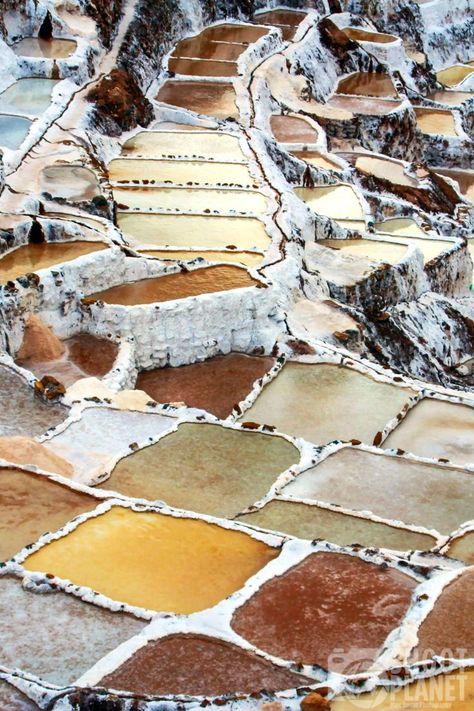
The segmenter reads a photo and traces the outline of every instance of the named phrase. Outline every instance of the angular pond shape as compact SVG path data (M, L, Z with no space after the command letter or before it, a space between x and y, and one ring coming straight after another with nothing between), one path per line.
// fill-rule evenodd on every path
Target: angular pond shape
M178 42L171 56L173 58L188 58L210 60L236 61L242 53L246 49L246 45L239 43L221 42L207 39L205 35L201 34L194 37L184 39Z
M457 132L454 117L452 112L448 110L419 108L417 107L415 111L417 119L417 125L422 133L430 135L436 135L457 136Z
M394 527L384 524L326 509L301 503L278 500L272 500L261 509L255 512L239 516L238 521L266 529L309 540L323 539L342 546L356 544L372 548L385 548L402 551L409 550L428 550L434 547L436 540L430 536ZM285 488L285 494L290 492Z
M97 178L93 171L87 168L76 165L53 165L42 170L40 179L41 191L49 193L55 198L63 198L73 202L86 201L90 201L101 193Z
M459 84L474 73L474 68L463 64L457 64L439 71L436 74L437 80L442 84L449 87L453 87Z
M389 75L381 73L371 72L356 72L338 81L335 93L367 97L397 97L398 93Z
M190 248L196 247L224 249L231 246L239 250L254 249L265 251L271 242L262 222L255 218L196 215L174 215L158 214L154 215L118 213L118 225L121 230L141 244Z
M418 643L411 656L410 661L416 661L428 659L436 655L461 659L474 657L474 627L467 623L474 605L474 569L467 570L445 587L435 603L434 608L423 622L418 630Z
M293 445L282 438L256 433L223 428L217 425L184 423L179 426L177 431L168 435L155 444L130 454L119 462L102 488L113 490L131 497L166 501L167 505L220 517L233 517L265 495L280 474L300 460L299 452Z
M458 183L461 194L473 202L474 202L474 171L464 170L452 170L441 168L435 168L436 172L441 175L451 178Z
M426 99L427 98L433 101L450 105L457 106L468 100L473 97L474 97L474 93L448 90L449 91L436 91L432 93L427 95Z
M243 288L250 288L259 283L250 276L246 269L231 265L217 265L184 272L180 271L175 273L119 285L83 298L83 302L89 304L99 300L105 303L129 306L162 302Z
M358 42L367 42L381 44L389 44L398 41L398 37L394 35L367 30L359 27L343 27L343 32L351 39Z
M304 472L284 488L284 494L298 498L326 501L349 509L369 510L382 518L436 529L446 535L472 517L474 497L474 475L459 469L447 469L414 461L345 448L328 457L315 467Z
M212 211L226 213L233 211L258 214L265 213L267 206L267 198L260 192L252 190L190 188L185 187L159 188L149 187L129 188L115 187L113 193L119 209L132 209L161 211L166 210L176 210L187 212L203 213Z
M228 24L214 25L205 29L202 34L207 40L250 44L255 42L263 36L268 34L269 28L247 24L240 24L229 23Z
M336 220L339 224L348 222L361 222L364 224L365 217L360 199L357 193L352 186L341 184L326 186L309 188L295 187L295 192L316 214L320 214Z
M270 121L270 128L276 140L282 143L315 143L318 138L318 133L316 129L303 118L285 115L272 115Z
M388 99L352 96L353 95L344 95L334 94L324 105L330 109L340 110L357 114L383 116L395 111L400 107L402 102Z
M178 75L197 77L235 77L239 75L237 63L228 61L216 61L204 59L172 58L168 61L168 69Z
M224 161L232 160L243 161L244 157L238 136L215 131L199 129L195 131L154 131L140 132L125 142L122 148L122 155L129 157L160 158L183 155L194 158Z
M23 57L30 57L45 58L62 59L70 57L76 51L77 43L73 40L54 38L50 40L45 40L38 37L25 37L13 45L12 48L16 55Z
M347 249L332 249L317 242L307 242L305 248L305 265L308 272L320 275L322 279L336 286L343 287L350 287L363 282L372 274L385 268L383 264L375 261L359 254L353 254Z
M365 239L345 239L343 240L322 240L317 243L332 249L338 250L373 260L390 264L394 264L398 262L406 255L407 250L405 246L394 243Z
M261 650L286 659L321 666L332 671L344 673L355 673L366 670L378 655L388 634L399 625L409 606L416 581L393 568L382 568L349 555L322 552L311 555L282 575L267 582L233 615L232 629ZM359 649L364 649L364 659L360 657Z
M57 404L52 404L44 402L35 395L34 389L12 371L6 368L0 367L0 399L2 403L0 410L0 436L37 436L43 433L51 427L56 426L66 418L68 413L67 409Z
M203 251L195 250L191 251L169 250L142 250L141 248L140 253L145 256L150 256L165 261L189 261L200 258L212 263L230 262L249 267L255 267L261 264L264 256L260 253L229 251Z
M407 218L393 218L375 224L376 231L383 234L389 234L398 236L415 237L429 237L426 232L421 229L414 220Z
M235 91L232 83L217 83L193 81L188 81L168 80L162 86L156 98L157 101L192 111L198 114L213 116L217 118L236 118L240 115L236 103Z
M100 680L99 686L141 694L158 695L196 695L214 696L227 694L259 692L264 689L268 692L298 687L313 682L282 667L278 667L264 658L228 642L219 639L196 634L179 634L149 642L113 672Z
M201 520L174 517L156 512L137 512L121 507L114 507L103 515L87 520L67 536L52 542L27 558L23 565L29 570L49 571L76 584L89 587L115 600L153 610L188 614L211 607L241 587L247 580L277 555L280 551L239 532L225 529Z
M13 686L2 680L0 680L0 708L10 711L40 711L38 706L26 696Z
M474 564L474 531L465 533L462 537L455 538L450 545L446 555L453 558L460 560L470 565Z
M279 375L266 386L252 406L242 415L243 419L275 426L278 431L308 440L317 444L324 444L336 439L349 440L356 438L370 444L377 432L384 428L389 421L396 416L414 393L411 389L400 389L388 384L377 382L368 377L348 368L327 364L305 364L290 362L285 365Z
M67 242L45 242L38 244L31 243L23 245L11 251L0 257L0 283L6 283L26 274L36 272L56 265L60 265L86 255L106 249L107 245L102 242L82 241L71 241Z
M29 131L32 123L29 119L22 117L10 115L0 115L0 146L13 150L17 150L23 142Z
M433 458L444 458L461 465L474 462L474 408L442 401L427 399L419 402L383 444L384 448L400 448L422 457Z
M90 377L103 377L112 369L118 352L118 345L104 338L99 338L89 333L81 333L64 341L65 353L59 358L51 360L42 360L34 356L26 359L17 359L15 363L31 371L39 379L45 375L51 375L68 387L81 378Z
M299 158L316 167L321 168L338 171L342 170L341 166L330 159L329 154L323 154L316 151L306 151L292 151L293 155Z
M186 184L190 182L202 184L231 184L250 188L255 181L250 174L247 166L235 163L227 163L204 161L129 159L115 159L108 166L110 180L131 182L135 180L143 181L170 182L178 184Z
M58 81L53 79L39 78L24 78L17 80L0 94L0 112L5 113L10 113L38 117L49 107L53 90Z
M0 437L0 458L5 460L10 463L23 467L23 465L34 465L44 471L58 474L67 477L72 476L73 472L72 464L50 451L40 443L33 438L18 436L11 437Z
M398 185L417 187L417 180L409 176L405 172L405 168L403 164L397 161L370 155L359 154L356 158L355 167L361 172L367 175L371 175L377 178L389 181Z
M454 247L454 243L451 241L436 239L437 240L426 238L421 239L406 237L407 238L400 237L399 240L404 242L407 246L411 245L420 249L423 254L425 264L437 257L443 252Z
M254 17L255 22L263 25L278 26L289 26L296 27L307 17L307 13L288 9L277 9L255 14Z
M309 334L309 338L315 338L322 339L333 336L336 331L343 332L347 330L355 330L359 327L357 321L347 314L339 307L337 303L330 300L314 301L304 298L297 301L293 306L288 314L287 319L288 326L293 334L302 333Z
M0 468L0 560L5 561L21 551L26 546L37 541L39 537L47 531L55 532L78 515L95 509L100 501L92 496L68 488L45 477L19 469Z
M168 429L174 424L175 420L161 415L92 407L82 412L80 419L50 440L44 442L45 447L59 456L73 463L77 478L82 478L87 483L97 475L97 470L101 473L112 469L118 459L131 451L130 445L134 443L145 443Z
M119 612L114 612L86 603L72 595L56 592L40 594L24 590L20 579L2 575L0 579L0 621L2 632L2 645L0 651L0 664L10 668L19 668L28 673L36 675L48 682L62 686L71 684L88 670L91 666L116 647L143 629L144 621Z
M467 669L456 672L419 680L408 686L393 689L381 687L368 694L349 696L341 696L331 701L331 711L357 711L361 709L376 709L380 711L432 711L436 707L446 709L446 711L471 711L474 703L474 672Z
M177 367L155 369L139 373L136 388L144 391L159 403L178 402L185 402L188 406L204 409L222 419L230 415L234 406L246 398L252 389L254 382L263 376L273 367L275 360L269 357L254 357L239 353L232 353L222 356L217 356L205 361Z

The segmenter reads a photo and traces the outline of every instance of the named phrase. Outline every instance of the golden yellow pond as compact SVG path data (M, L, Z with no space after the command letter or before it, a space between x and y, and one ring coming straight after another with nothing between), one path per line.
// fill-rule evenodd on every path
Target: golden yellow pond
M251 187L254 181L246 165L235 163L225 163L206 161L131 159L115 159L108 166L110 181L131 181L136 180L143 181L170 182L178 184L185 184L189 182L201 184L220 184L224 183L238 185L242 187Z
M137 512L121 507L114 507L103 515L89 519L68 535L49 544L27 558L24 565L27 570L48 572L79 585L89 587L115 600L148 609L188 614L214 605L241 587L247 579L278 555L279 550L268 546L242 533L229 530L198 520L174 517L154 512Z
M28 273L35 272L55 265L59 265L85 255L106 249L106 244L99 242L77 241L69 242L46 242L39 244L30 244L24 245L8 253L0 259L0 284L17 278Z
M182 155L194 158L206 159L227 160L240 160L244 158L238 137L216 131L199 129L201 130L185 131L142 131L124 143L122 148L123 154L132 157L141 156L147 158L154 158L178 156Z

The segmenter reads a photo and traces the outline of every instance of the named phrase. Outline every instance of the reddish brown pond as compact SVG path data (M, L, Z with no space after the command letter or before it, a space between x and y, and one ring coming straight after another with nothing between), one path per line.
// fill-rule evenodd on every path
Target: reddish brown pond
M401 105L400 101L385 99L375 99L377 98L338 95L334 95L324 106L335 109L348 111L355 114L370 115L385 115L397 109Z
M339 81L336 91L337 94L344 94L373 97L398 96L397 92L390 77L386 74L373 72L357 72Z
M159 101L198 113L217 117L218 118L237 117L239 113L235 101L235 92L232 83L217 83L193 81L175 81L169 80L163 85L156 98Z
M304 119L296 117L284 115L273 115L270 121L271 129L277 141L284 143L315 143L318 136L317 131Z
M65 351L63 355L56 359L47 360L36 357L34 353L30 358L17 359L17 364L33 372L38 379L45 375L52 375L68 387L78 380L85 377L103 377L111 370L118 352L118 345L106 339L100 338L90 334L82 333L63 341Z
M232 61L236 61L242 52L246 49L246 45L234 43L211 41L201 34L197 36L180 41L173 52L171 57L178 57L208 59Z
M254 19L257 22L264 25L273 25L280 26L278 25L298 26L305 18L307 13L288 10L273 10L256 15Z
M233 62L193 59L181 58L170 58L168 65L170 70L177 74L200 77L233 77L238 75L237 64Z
M68 521L80 514L94 509L100 503L96 498L70 489L45 477L17 469L1 468L0 473L0 560L7 560L17 553L25 546L36 541L45 531L56 531Z
M67 262L82 256L105 249L106 245L100 242L80 241L71 241L69 242L46 242L39 244L30 244L24 245L8 253L0 258L0 283L4 283L9 280L13 280L27 273L34 272Z
M269 581L246 603L235 612L232 625L235 631L260 649L283 658L320 666L342 673L353 673L367 669L378 654L387 636L401 621L408 608L416 581L392 568L384 569L351 556L331 553L317 553L310 556L283 575ZM361 649L365 650L364 659L354 655Z
M99 300L106 303L130 306L140 304L146 304L176 300L199 295L255 286L258 282L251 278L246 270L238 267L223 265L218 265L187 272L179 272L159 277L152 278L120 285L84 298L84 303L92 303Z
M203 31L203 35L207 40L230 42L245 43L249 44L257 41L259 38L268 33L267 28L250 25L222 24L223 25L212 26Z
M446 587L435 604L434 608L422 624L418 632L418 645L412 654L412 660L424 660L436 655L458 658L474 657L474 626L468 623L474 606L474 568L465 572Z
M105 677L99 682L100 686L141 694L205 695L214 696L229 693L251 693L263 690L274 691L297 687L311 682L306 678L274 665L265 659L225 641L195 634L180 634L153 641L138 650L134 655L115 671Z
M246 398L252 388L253 383L271 369L275 360L271 358L253 357L237 353L232 353L224 356L218 356L204 362L173 368L163 368L140 373L137 380L136 389L143 390L155 400L162 403L184 401L188 406L204 409L221 418L226 418L232 411L235 404Z

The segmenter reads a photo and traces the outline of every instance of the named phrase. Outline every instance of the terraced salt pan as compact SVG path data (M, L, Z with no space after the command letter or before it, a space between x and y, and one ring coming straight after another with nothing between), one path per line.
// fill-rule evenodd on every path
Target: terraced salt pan
M216 263L229 262L238 264L249 267L255 267L262 263L263 255L259 253L227 251L202 251L197 250L191 251L167 250L140 250L141 254L159 259L165 261L190 261L198 258L202 258L211 263Z
M269 357L254 357L239 353L230 353L223 356L217 356L205 361L177 367L156 369L139 373L136 388L143 390L152 398L158 402L185 402L188 406L204 409L222 419L230 415L234 406L246 398L252 389L254 382L265 375L274 365L274 359Z
M349 239L345 240L322 240L317 243L329 248L368 258L368 259L393 264L397 263L403 258L406 253L406 247L394 243L363 239Z
M474 605L474 569L469 569L464 572L444 588L433 609L418 629L418 643L411 656L410 661L424 660L436 655L447 656L453 658L469 658L474 656L474 630L472 625L465 624Z
M457 91L436 91L432 93L427 95L427 98L433 101L446 104L455 106L459 105L473 97L474 93Z
M50 543L28 557L23 564L28 570L51 571L56 575L80 585L89 587L115 600L147 609L187 614L213 606L243 585L245 581L278 555L279 551L245 534L196 519L180 518L155 512L135 512L128 508L114 507L104 514L87 520L66 536Z
M417 224L414 220L403 218L395 218L393 219L389 219L375 224L376 231L383 234L389 234L398 236L415 237L426 237L427 235Z
M453 248L453 242L445 240L437 239L436 240L427 238L420 239L409 237L404 238L402 237L397 239L404 242L407 246L411 245L420 249L423 254L425 264L437 257L443 252L448 249Z
M373 176L384 180L388 180L394 184L408 186L417 186L417 180L407 175L404 168L403 164L396 161L384 158L361 154L356 157L355 167L364 174Z
M194 158L224 161L235 160L240 161L245 159L241 149L239 138L228 134L211 130L205 131L200 129L191 131L154 131L140 132L123 144L122 153L128 157L161 158L182 155Z
M299 461L299 451L285 439L262 434L223 428L216 425L183 423L178 430L161 439L158 443L135 452L120 461L103 487L134 498L144 498L151 501L162 500L174 507L226 518L232 517L264 496L280 474Z
M305 119L293 116L283 115L272 115L270 121L270 128L276 140L282 143L315 143L318 139L318 133L314 127L308 123Z
M214 41L235 42L252 44L268 33L268 28L248 24L242 25L230 23L228 24L215 25L205 29L202 34L207 40Z
M366 376L347 368L326 364L308 365L292 362L285 365L279 375L266 386L253 404L243 415L243 419L275 426L277 430L319 444L323 444L336 439L349 440L355 438L371 444L376 433L384 428L387 423L398 414L414 393L408 389L399 389L388 384L377 382Z
M282 690L299 686L311 681L284 668L276 666L264 658L222 640L195 634L185 634L166 637L156 641L150 641L115 671L100 680L101 686L144 694L203 695L214 696L229 693L252 693L263 689L270 690Z
M12 48L16 55L20 56L29 57L63 59L71 56L75 52L77 45L76 41L71 40L56 38L49 40L45 40L38 37L25 37L13 45Z
M189 182L204 184L215 184L238 185L242 187L251 187L255 182L245 165L233 163L220 163L207 161L162 160L136 159L116 159L111 162L108 168L110 181L127 181L142 180L162 182L168 181L178 184L185 184Z
M96 337L90 334L82 333L67 339L63 342L65 351L61 357L55 359L47 360L33 356L25 359L16 359L17 364L33 372L38 379L45 375L51 375L68 387L81 378L92 376L100 378L107 374L113 367L118 351L118 346L109 340Z
M275 10L272 10L261 13L257 13L254 17L255 21L262 25L277 26L287 26L296 27L306 18L307 14L304 12L299 12L295 10L285 9L279 9Z
M458 183L460 191L465 197L474 202L474 171L462 170L453 170L441 168L435 168L436 172L441 175L451 178Z
M329 158L329 154L326 155L315 151L306 151L292 151L293 155L317 167L332 170L341 170L341 166L334 162Z
M131 451L130 445L137 443L144 444L155 438L174 425L175 419L156 414L91 407L83 411L80 418L75 421L53 438L44 442L44 447L74 464L75 478L90 483L97 475L112 469L118 459Z
M464 536L457 538L452 542L446 554L452 557L460 560L470 565L474 564L474 532L469 532L464 534Z
M170 245L183 248L209 248L224 249L231 246L241 250L254 249L264 251L270 245L270 239L262 222L255 218L195 215L171 215L161 214L151 215L118 213L118 226L126 235L134 238L138 243L162 246Z
M364 214L360 200L355 190L349 185L338 184L329 186L321 186L310 188L295 188L295 193L317 214L324 215L336 220L340 224L347 227L365 225L365 219Z
M204 34L199 35L179 41L171 55L172 58L197 58L209 60L213 60L236 61L242 53L246 49L246 45L242 43L218 42L213 40L208 40Z
M474 68L467 65L457 64L437 72L436 77L439 82L444 85L450 87L454 87L470 76L474 73Z
M217 118L238 118L239 112L236 103L235 91L231 83L217 83L193 81L186 81L185 86L182 81L168 80L162 86L156 98L158 101L204 115L213 116Z
M389 44L398 41L398 37L394 35L376 32L357 27L344 27L343 30L346 35L351 39L358 42L367 42L381 44Z
M356 72L340 80L339 81L336 90L336 94L343 94L370 97L397 97L397 91L390 77L386 74L373 72Z
M50 105L52 92L55 86L58 82L57 80L42 78L23 78L16 81L0 94L0 112L5 113L10 113L37 117L45 111Z
M457 132L454 117L451 111L439 109L427 109L416 107L415 111L417 119L417 124L422 133L430 135L435 135L458 136Z
M29 119L17 116L5 115L0 115L0 146L14 150L18 149L26 137L31 127L31 122Z
M85 297L83 301L88 304L98 301L111 304L116 304L128 306L170 301L206 294L227 291L234 289L252 287L259 283L250 276L246 269L231 265L217 265L202 268L191 271L182 271L167 275L124 284Z
M168 66L169 70L179 75L195 77L235 77L239 74L237 64L233 62L180 58L175 58L171 57L168 62Z
M433 703L441 704L450 711L471 711L474 700L474 671L461 670L456 672L419 680L408 686L393 689L381 687L368 694L339 697L331 701L331 711L354 711L358 708L375 708L379 711L407 711L411 708L417 711L433 711Z
M305 261L306 269L311 273L319 274L324 280L337 286L347 287L352 286L366 279L379 268L381 268L381 264L358 254L353 254L347 249L332 249L317 242L307 242L305 248Z
M141 631L144 626L144 622L119 612L115 613L83 602L73 596L58 592L40 594L28 591L22 587L20 579L2 575L0 579L0 619L2 631L2 644L0 650L0 664L10 668L19 668L54 684L65 686L75 681L97 661L120 644Z
M55 165L45 168L41 173L41 182L40 184L42 192L50 193L55 198L63 198L73 202L80 201L88 201L101 194L97 178L93 171L87 168L80 166Z
M28 545L35 542L45 531L56 531L76 516L96 508L98 500L84 493L70 489L43 476L30 473L20 469L12 469L0 468L0 560L8 560Z
M474 479L471 473L456 469L448 469L395 457L390 457L345 447L326 458L315 467L304 472L284 488L283 494L297 498L323 501L355 510L369 511L382 518L435 529L445 534L457 529L463 522L472 518L474 495Z
M272 500L259 510L239 517L239 521L263 528L308 540L323 539L342 546L356 544L366 547L385 548L399 550L430 550L436 541L430 536L390 526L384 524L319 507L291 501Z
M384 569L351 556L322 552L311 555L282 575L267 582L233 615L232 626L235 631L260 649L283 658L320 666L337 672L352 673L366 670L378 654L387 636L401 621L408 608L416 581L391 567ZM365 649L362 660L359 649ZM315 634L308 634L309 629L316 630Z
M191 188L155 188L151 187L129 188L115 187L114 196L120 210L123 204L130 209L149 210L175 210L199 213L214 211L224 213L235 211L244 213L263 214L267 208L267 199L261 192L247 190Z
M387 99L366 97L341 94L335 94L323 105L331 110L349 112L353 114L384 116L398 109L401 105L401 101Z
M59 405L44 402L35 395L33 388L7 368L0 368L0 397L2 404L0 411L0 436L36 436L41 434L51 427L56 426L67 417L67 409Z
M37 244L30 243L17 248L0 257L0 283L14 280L21 276L57 265L61 265L74 259L106 249L107 245L102 242L82 241L72 241L68 242L45 242Z
M423 457L434 458L446 458L454 463L462 465L474 463L474 409L469 407L436 400L427 399L422 401L409 413L407 417L385 441L383 447L388 448L400 448Z

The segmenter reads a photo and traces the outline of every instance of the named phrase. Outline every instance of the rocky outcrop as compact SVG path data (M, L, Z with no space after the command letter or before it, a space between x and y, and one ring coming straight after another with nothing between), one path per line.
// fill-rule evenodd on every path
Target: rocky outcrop
M92 89L88 96L88 100L94 104L93 119L96 126L103 133L110 136L118 136L124 131L130 130L138 125L147 126L153 118L153 108L142 92L135 78L126 69L114 69L110 74L102 79L99 84Z
M87 0L85 7L85 11L96 23L99 36L105 48L110 48L113 39L116 33L123 6L123 0Z

